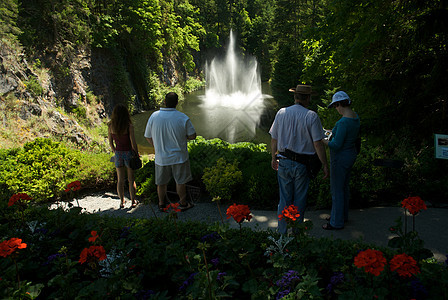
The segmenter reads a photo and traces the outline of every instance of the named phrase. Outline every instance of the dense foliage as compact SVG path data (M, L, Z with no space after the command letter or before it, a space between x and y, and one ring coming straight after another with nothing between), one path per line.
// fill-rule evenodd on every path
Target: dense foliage
M109 161L110 156L106 154L98 154L73 150L67 147L62 143L58 142L54 142L50 139L39 138L24 145L24 147L19 149L3 150L0 153L0 185L2 188L2 199L0 207L6 206L6 201L12 194L17 193L25 192L29 194L35 202L46 202L52 199L55 200L59 199L68 184L76 180L81 180L84 187L93 187L98 188L111 185L114 180L115 170L113 165Z
M205 190L206 187L203 182L204 170L206 169L213 173L213 168L215 168L219 159L232 165L236 160L238 169L242 175L242 180L240 181L235 178L221 174L222 177L218 176L219 172L214 174L215 181L212 182L213 177L210 173L206 176L209 183L217 187L226 185L229 187L234 186L232 196L232 201L240 201L252 205L252 207L259 207L272 208L277 205L277 201L272 199L278 199L278 189L276 173L270 166L270 155L266 148L266 144L257 144L246 142L232 144L217 138L216 139L206 140L201 137L197 137L194 141L190 141L188 145L192 174L195 182ZM231 200L221 195L222 200Z
M426 199L447 199L447 160L436 161L433 156L433 133L447 133L448 59L448 10L446 0L412 0L317 0L313 1L291 0L124 0L106 1L84 0L34 1L4 0L0 3L0 36L2 45L24 54L36 70L45 70L58 83L71 80L74 58L85 48L113 58L114 97L149 108L156 106L164 90L160 86L182 84L185 90L192 89L187 78L201 76L203 63L222 50L231 29L237 31L240 49L258 58L263 80L270 80L274 96L281 107L293 102L287 90L298 83L313 84L313 109L318 111L326 128L331 128L339 116L325 108L335 90L343 89L351 96L362 123L363 147L352 174L353 203L362 203L374 198L381 199L389 194L417 193ZM7 207L11 194L27 192L35 202L60 199L68 183L78 180L85 186L96 187L113 184L115 172L108 155L71 150L59 142L39 138L21 149L0 150L0 214L1 265L0 297L23 298L110 298L165 299L169 297L214 299L219 296L260 299L288 297L330 298L338 296L357 300L359 296L400 299L418 298L447 299L447 268L417 255L422 250L417 242L408 254L376 247L356 242L346 242L298 236L293 240L281 240L274 234L246 230L234 231L220 225L180 224L173 218L165 220L118 220L80 214L77 207L68 212L25 208L29 203ZM230 164L237 160L243 179L234 191L231 199L265 208L274 208L278 201L276 173L269 167L270 155L265 146L248 143L230 144L217 139L208 141L199 138L189 144L194 184L205 189L201 180L205 170L212 170L220 157ZM24 75L22 90L28 102L43 103L43 79L32 72ZM136 173L140 196L156 199L152 160ZM308 202L326 208L330 202L329 184L319 176L311 185ZM399 169L373 165L376 158L396 159L404 163ZM404 234L390 243L403 251L416 237ZM67 108L79 119L86 119L87 110L80 105ZM1 94L2 111L16 100L14 95ZM377 258L381 266L373 266L368 257ZM10 116L4 112L3 125ZM11 72L16 72L15 65L10 65Z
M272 77L273 94L282 107L292 102L292 95L288 95L287 90L298 83L312 84L316 92L312 99L313 108L318 111L325 128L332 128L339 117L334 111L325 108L334 92L340 88L352 97L354 109L360 115L363 143L371 153L366 153L371 160L381 158L404 161L404 169L384 169L382 186L394 189L411 190L419 189L430 198L439 200L446 199L447 195L443 187L448 181L447 173L448 161L434 159L433 133L448 133L447 109L448 83L448 9L446 1L377 1L327 0L323 1L277 1L275 19L282 21L274 23L280 34L273 45L277 48ZM380 183L373 174L364 180L353 184L366 186L369 182ZM368 162L361 158L362 167L366 167Z
M222 199L231 200L235 185L242 182L242 172L238 168L238 164L236 160L232 163L226 163L225 158L219 158L215 165L209 168L205 168L203 172L202 180L207 190L212 197L219 197Z
M21 148L0 151L0 165L1 207L5 207L7 201L12 194L26 192L31 196L34 202L44 202L64 199L64 191L67 185L75 180L80 180L84 188L102 189L114 187L116 178L114 165L109 160L111 154L72 150L60 142L54 142L49 139L37 139ZM204 199L218 197L225 203L238 202L248 204L254 208L275 210L278 203L278 184L276 174L270 166L270 155L264 144L244 143L231 144L219 139L206 140L200 137L188 143L193 180L189 184L192 188L201 190ZM431 161L429 157L416 158L411 154L401 157L405 165L400 169L396 169L379 166L375 166L372 162L375 158L384 156L384 151L379 147L363 146L352 173L353 179L351 183L352 198L351 205L355 207L366 207L375 204L383 204L396 205L398 200L411 194L419 194L426 199L436 199L445 195L446 191L440 189L444 178L435 178L431 171L433 165L421 166L426 161ZM156 202L157 196L154 173L154 161L145 156L143 160L144 164L142 168L136 171L137 195L146 202ZM321 173L311 183L308 195L308 205L318 208L327 208L331 206L330 182L323 179ZM175 184L171 181L169 189L175 191ZM416 169L426 171L417 174Z
M448 295L448 269L445 265L430 258L422 259L407 252L367 244L360 241L347 241L324 238L314 238L302 233L294 236L281 236L271 231L253 231L247 228L243 222L240 229L230 229L228 224L209 224L194 222L179 222L173 212L162 218L139 219L127 218L114 218L81 213L81 208L74 207L65 212L61 207L52 211L45 207L29 207L25 218L20 215L18 206L14 203L0 219L0 267L3 272L0 284L0 298L55 298L73 299L78 298L101 299L217 299L223 297L239 299L335 299L339 296L345 299L445 299ZM422 249L417 242L416 249ZM307 228L313 225L307 222Z
M0 9L2 41L19 42L34 63L42 68L49 68L58 81L65 81L70 74L72 59L80 48L99 49L114 57L114 95L119 99L126 99L132 106L155 107L162 97L160 82L171 85L179 83L187 86L188 78L200 76L204 63L223 49L231 29L237 32L239 45L245 53L256 56L261 67L263 80L271 80L272 91L280 107L292 103L292 95L286 91L298 83L312 84L315 90L313 109L318 110L325 128L331 128L338 117L333 110L323 109L336 89L343 89L352 97L355 109L360 115L364 140L369 149L379 147L384 157L413 162L403 172L415 179L424 173L431 185L448 180L446 176L447 161L434 161L431 146L434 133L447 133L448 59L448 10L446 1L329 0L307 1L242 0L234 1L221 0L99 1L87 0L65 1L28 1L8 0L2 2ZM40 82L33 76L25 83L30 93L36 97L41 94ZM55 59L38 60L55 50ZM79 109L75 113L81 116L84 112Z
M121 0L112 2L87 0L65 1L26 1L8 0L2 2L1 19L4 36L16 36L28 51L54 48L75 48L79 45L108 49L122 57L142 100L149 101L150 88L145 82L154 72L158 73L166 67L167 60L173 59L185 73L200 71L206 59L224 45L232 28L238 33L240 46L246 53L257 56L263 71L263 79L271 78L275 95L279 103L289 103L288 88L300 82L313 84L321 100L326 101L325 91L341 88L347 91L358 104L357 109L364 117L364 125L370 133L381 134L390 127L419 126L417 132L419 139L438 130L446 130L447 77L447 24L448 9L445 1L374 1L370 0L268 1L254 0L226 1L190 0L133 1Z

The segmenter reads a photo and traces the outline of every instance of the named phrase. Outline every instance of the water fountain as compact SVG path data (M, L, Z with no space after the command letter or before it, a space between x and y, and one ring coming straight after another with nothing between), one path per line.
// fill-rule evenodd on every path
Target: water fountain
M202 102L201 106L204 110L204 119L208 132L213 132L212 135L230 142L241 141L249 141L253 139L256 134L261 115L265 107L264 102L264 98L269 96L262 94L261 81L256 59L248 55L244 56L236 52L235 38L233 32L230 32L230 39L224 59L215 58L205 67L206 81L206 88L205 95L201 97Z
M207 85L205 91L201 90L185 95L185 101L176 108L189 116L196 130L197 134L209 139L217 137L229 142L252 141L259 143L270 143L270 137L267 131L275 114L273 100L270 95L262 93L262 85L256 59L248 55L244 56L236 51L235 38L231 31L229 42L225 56L221 58L217 57L207 64L205 69ZM153 149L149 145L143 136L147 121L151 112L147 112L132 117L136 128L136 138L142 153L153 153Z

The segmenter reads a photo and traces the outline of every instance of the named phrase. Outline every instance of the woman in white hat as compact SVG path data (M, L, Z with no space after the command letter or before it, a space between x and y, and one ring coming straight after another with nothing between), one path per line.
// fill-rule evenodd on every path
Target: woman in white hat
M342 117L335 125L332 131L332 135L330 140L324 140L330 149L330 180L332 199L332 203L331 216L329 222L322 227L326 230L343 229L345 221L348 219L349 201L350 195L349 189L350 171L356 159L357 154L356 141L359 135L360 123L359 116L351 109L351 100L346 92L340 91L333 95L332 100L328 108L335 108Z

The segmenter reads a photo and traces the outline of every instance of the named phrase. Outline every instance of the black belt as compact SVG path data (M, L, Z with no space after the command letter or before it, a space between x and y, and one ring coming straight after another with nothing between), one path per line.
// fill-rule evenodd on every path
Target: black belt
M287 158L288 159L307 165L311 155L303 154L296 153L286 148L284 152L279 152L279 154Z
M307 172L310 179L314 179L316 177L322 166L317 154L310 155L306 154L299 154L287 149L286 148L284 152L279 152L280 155L287 158L288 159L295 161L306 166Z

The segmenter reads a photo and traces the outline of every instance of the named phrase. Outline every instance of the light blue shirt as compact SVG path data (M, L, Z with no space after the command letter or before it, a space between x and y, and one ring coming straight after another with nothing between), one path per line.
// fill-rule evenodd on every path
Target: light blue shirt
M195 134L195 130L188 116L183 113L178 111L174 108L161 108L160 110L153 113L148 120L144 136L153 140L155 152L155 164L163 166L185 163L188 159L187 141L187 136Z
M281 108L277 113L273 123L269 132L272 138L277 140L277 148L279 152L283 152L287 149L300 154L307 154L311 155L315 153L314 142L321 140L325 137L321 123L317 113L298 104L296 104L285 108Z
M335 126L332 131L332 138L328 144L329 148L333 151L338 152L355 147L355 143L359 133L360 123L358 115L356 118L351 118L343 117L336 122Z

